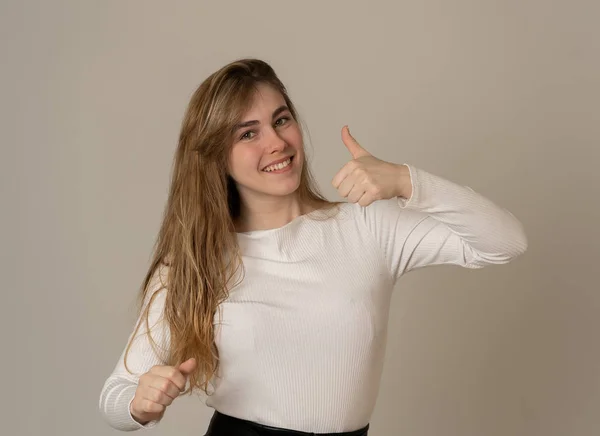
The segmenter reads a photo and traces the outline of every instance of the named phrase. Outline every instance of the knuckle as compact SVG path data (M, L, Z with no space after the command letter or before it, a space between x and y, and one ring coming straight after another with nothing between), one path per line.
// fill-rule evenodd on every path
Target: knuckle
M151 399L156 403L161 403L164 395L161 391L157 390L154 390L151 395L152 398Z
M150 401L152 400L147 400L146 405L146 412L149 413L160 413L164 408L164 406L156 402Z
M169 380L168 379L164 379L161 383L159 389L163 391L163 392L167 392L169 389L171 384Z
M160 365L155 365L151 367L147 374L158 374L161 370L162 366Z
M143 403L142 408L143 411L147 413L151 413L154 412L153 404L155 404L150 400L146 399Z

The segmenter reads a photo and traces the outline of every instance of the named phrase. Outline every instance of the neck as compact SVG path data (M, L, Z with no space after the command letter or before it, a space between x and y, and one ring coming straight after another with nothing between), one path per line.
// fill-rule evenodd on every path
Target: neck
M278 197L266 196L262 198L253 198L251 202L246 199L242 199L241 210L241 215L236 224L236 232L243 232L272 229L281 227L287 224L299 216L307 213L315 209L315 206L306 205L301 202L295 194L284 197Z

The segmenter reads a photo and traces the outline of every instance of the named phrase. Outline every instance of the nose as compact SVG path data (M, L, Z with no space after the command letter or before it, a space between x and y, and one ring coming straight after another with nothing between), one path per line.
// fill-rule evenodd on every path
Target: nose
M279 134L276 130L271 128L268 133L265 139L265 146L267 154L273 154L282 151L286 148L287 144Z

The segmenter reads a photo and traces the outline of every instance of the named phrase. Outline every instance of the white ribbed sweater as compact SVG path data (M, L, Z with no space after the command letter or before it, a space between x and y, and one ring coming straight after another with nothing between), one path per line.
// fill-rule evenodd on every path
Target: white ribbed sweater
M238 234L245 273L243 282L232 290L215 318L217 343L220 357L220 374L212 382L214 394L206 399L207 405L225 414L273 426L318 433L352 431L369 423L378 392L385 350L390 297L396 280L410 270L431 265L452 264L470 268L506 263L526 251L527 241L521 224L511 213L470 189L410 166L414 193L409 200L397 199L378 201L365 208L352 204L341 204L338 213L328 218L320 210L301 216L281 228ZM100 411L111 426L124 431L155 426L156 421L142 426L132 419L129 410L139 376L155 365L164 364L163 356L157 355L145 336L138 334L130 350L128 364L134 375L124 369L123 354L100 392ZM153 303L150 318L153 338L166 350L170 336L160 318L166 290L162 290Z

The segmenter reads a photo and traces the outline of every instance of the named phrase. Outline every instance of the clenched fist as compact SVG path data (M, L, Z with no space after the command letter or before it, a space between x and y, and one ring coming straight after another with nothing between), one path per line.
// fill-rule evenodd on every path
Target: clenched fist
M335 176L332 181L332 185L336 188L339 194L353 203L357 203L364 208L377 200L389 199L395 197L410 198L412 194L412 183L409 168L405 165L399 165L378 159L361 146L351 135L347 126L342 129L342 141L350 153L352 158Z
M196 368L197 364L195 359L191 358L177 366L154 366L146 373L141 376L136 390L134 398L131 403L130 410L131 414L136 421L143 425L151 421L161 419L165 411L166 407L170 405L185 389L188 377Z

